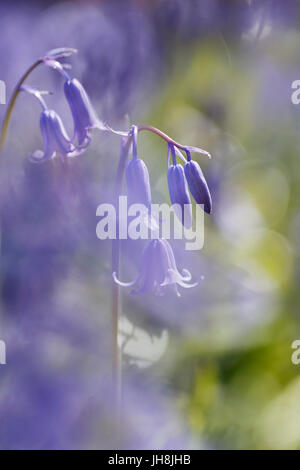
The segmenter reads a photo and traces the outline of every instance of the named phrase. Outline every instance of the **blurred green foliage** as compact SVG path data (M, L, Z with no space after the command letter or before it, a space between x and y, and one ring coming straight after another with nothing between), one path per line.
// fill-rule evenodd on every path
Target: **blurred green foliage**
M212 161L197 157L211 182L214 201L214 214L211 220L206 217L205 246L199 256L199 268L203 258L219 265L219 269L206 277L202 292L204 305L196 304L193 310L205 319L202 329L189 325L185 334L171 333L163 369L171 388L176 390L176 404L184 412L190 427L201 441L214 448L257 449L300 448L300 425L299 414L300 368L291 362L291 343L300 336L299 311L299 245L300 223L299 108L291 103L291 82L300 78L299 33L295 31L271 31L259 42L245 36L240 42L228 43L222 38L200 42L176 52L171 72L152 106L147 122L162 128L177 139L209 150L213 156ZM165 169L165 160L161 157L164 147L152 137L145 137L145 159L155 156L156 160L151 170L157 176L155 188L169 197L159 176ZM249 287L249 304L245 312L239 312L238 296L241 287ZM226 295L234 288L236 295Z

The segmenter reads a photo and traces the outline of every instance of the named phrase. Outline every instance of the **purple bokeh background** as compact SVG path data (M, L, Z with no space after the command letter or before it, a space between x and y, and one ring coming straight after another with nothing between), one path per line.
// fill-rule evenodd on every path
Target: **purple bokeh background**
M1 155L0 194L1 238L1 299L0 338L7 343L7 365L0 368L0 449L110 448L203 448L202 439L191 436L185 419L178 411L174 395L167 384L159 385L155 372L151 378L133 366L129 368L129 377L124 386L124 416L118 439L115 432L115 419L110 398L111 344L109 315L111 275L110 243L100 243L95 236L97 204L111 199L120 141L113 136L95 133L90 148L83 156L66 165L58 160L36 165L30 163L27 156L42 143L38 125L39 109L30 96L22 95L17 102L5 148ZM25 69L47 50L61 46L78 47L78 55L71 58L72 72L85 86L101 119L118 128L125 128L128 113L132 122L142 122L173 70L174 54L185 52L188 63L189 46L221 35L231 44L246 31L268 3L253 2L252 8L245 2L219 0L187 1L155 1L49 2L42 5L37 2L2 2L0 8L0 37L1 79L6 82L8 97ZM174 243L179 268L188 267L196 278L201 274L215 281L202 285L195 291L182 292L182 297L124 296L124 313L132 323L159 338L163 330L184 334L203 331L212 322L207 314L213 306L231 302L236 306L229 316L237 331L244 331L253 323L260 322L260 312L269 308L271 300L264 292L254 297L237 266L228 271L226 263L211 254L186 253L180 243ZM71 116L63 95L61 77L52 70L41 67L30 77L29 84L55 92L47 100L62 116L70 134L72 127ZM269 15L277 26L291 25L300 12L295 2L289 0L283 9L279 1L273 3ZM218 158L207 171L207 179L214 196L214 204L218 205L226 175ZM128 279L135 278L143 245L130 242L125 245L123 262ZM206 113L213 118L215 110L212 102ZM154 197L165 196L156 188ZM0 119L6 109L0 106ZM222 113L217 112L218 117L222 122Z

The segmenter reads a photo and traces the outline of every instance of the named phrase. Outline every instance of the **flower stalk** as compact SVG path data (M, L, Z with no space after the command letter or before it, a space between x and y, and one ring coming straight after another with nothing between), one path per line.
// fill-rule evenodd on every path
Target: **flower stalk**
M116 395L115 397L117 408L117 415L120 415L121 403L122 373L122 354L118 344L119 309L120 305L120 292L119 285L112 280L112 299L111 308L112 330L112 378ZM114 189L114 201L117 215L119 212L119 199L122 189L122 183L125 172L125 168L132 142L132 136L124 137L122 139L120 156L116 175ZM116 238L112 242L112 272L116 272L119 276L120 268L120 241L118 236L119 234L119 221L117 217L117 225Z
M39 59L29 67L29 68L23 75L18 82L9 101L7 110L4 119L1 130L0 137L0 150L3 149L6 139L11 118L12 112L18 96L21 90L22 85L30 74L42 63L43 63L43 59Z
M72 157L76 157L84 152L91 143L91 130L96 129L118 135L121 139L121 149L113 192L116 214L119 214L119 201L125 174L129 199L134 203L143 203L149 210L151 205L151 188L148 170L144 162L138 155L137 145L138 133L142 131L148 131L160 136L168 145L168 183L171 202L182 208L180 218L183 225L189 228L192 224L192 217L190 191L197 204L203 204L206 213L211 213L211 198L207 184L199 165L191 159L191 152L199 153L211 158L208 152L200 148L180 144L159 129L146 125L138 126L134 125L126 132L115 130L100 120L82 84L75 78L71 78L66 71L68 65L58 62L58 60L76 53L74 48L58 48L50 51L31 65L18 82L11 96L0 133L0 149L4 147L13 109L20 91L28 92L38 99L43 109L40 118L40 126L43 139L44 151L39 150L33 153L32 160L41 163L59 156L64 164ZM140 274L134 281L127 283L120 281L120 254L119 221L117 217L116 224L116 237L112 242L112 289L111 293L112 377L117 425L121 416L122 352L118 344L118 336L120 309L120 286L137 286L132 292L136 294L150 292L161 295L170 287L179 296L177 286L185 288L195 287L199 281L190 284L191 276L188 270L178 271L172 248L168 241L157 237L149 243L144 252ZM65 81L64 92L72 114L74 131L73 137L69 138L62 121L55 111L47 107L42 95L49 93L24 85L25 80L41 63L59 72ZM129 152L133 153L131 161L127 164ZM184 166L177 163L177 157L183 162ZM147 217L147 223L151 224L151 220ZM187 206L186 214L182 210ZM172 155L172 166L169 162Z

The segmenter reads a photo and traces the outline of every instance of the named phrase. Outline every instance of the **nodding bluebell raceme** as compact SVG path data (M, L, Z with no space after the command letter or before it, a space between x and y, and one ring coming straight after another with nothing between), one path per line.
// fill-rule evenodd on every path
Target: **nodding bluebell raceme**
M167 286L172 286L178 294L177 286L186 287L193 287L198 283L189 283L191 276L187 269L180 272L177 268L173 251L168 241L159 237L159 221L154 218L151 213L151 189L149 173L145 162L138 156L137 141L139 132L146 130L150 131L158 135L168 143L168 163L167 180L171 203L179 220L186 229L190 229L193 225L191 194L197 204L201 204L207 214L211 213L212 207L212 200L208 186L199 164L191 159L191 152L201 153L210 157L209 153L199 148L179 144L158 129L151 126L140 126L132 125L128 131L122 131L114 130L99 118L84 87L77 78L71 78L67 70L69 66L58 61L76 52L73 48L58 48L47 53L39 62L59 72L64 80L64 93L72 114L73 124L73 136L69 136L62 120L55 110L48 108L44 98L49 92L22 85L19 90L26 91L38 99L42 107L40 118L40 125L43 141L43 150L37 150L31 156L32 161L41 163L58 156L64 160L77 156L86 151L91 141L91 130L96 129L118 135L122 137L121 155L126 150L126 160L131 149L132 155L128 163L124 165L129 203L143 205L148 210L144 222L152 231L152 238L143 253L140 273L136 280L130 283L123 283L113 274L115 282L122 286L137 286L133 293L154 292L159 295L165 292Z

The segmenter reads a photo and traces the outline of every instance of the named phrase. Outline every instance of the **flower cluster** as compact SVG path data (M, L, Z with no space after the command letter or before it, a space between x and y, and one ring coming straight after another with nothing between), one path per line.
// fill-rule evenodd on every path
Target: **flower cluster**
M75 78L71 78L67 72L68 65L61 63L57 60L67 56L77 51L67 48L60 48L48 52L41 60L45 65L58 71L64 79L64 93L72 114L74 131L72 137L69 136L61 119L55 110L48 108L42 96L50 92L40 91L31 87L23 85L20 87L20 91L25 91L35 96L40 102L43 109L40 118L40 127L43 139L44 151L35 151L32 156L33 162L42 162L50 159L58 155L63 159L65 158L78 156L87 148L91 140L91 130L96 128L104 131L110 129L99 118L95 110L92 105L88 95L82 84Z
M129 204L142 203L147 213L144 221L151 230L155 232L142 255L141 271L135 281L128 283L123 283L118 278L116 270L112 275L116 283L122 286L137 286L133 293L153 292L157 294L162 294L167 286L173 286L178 295L177 285L187 288L196 286L199 282L191 283L191 274L185 269L180 272L177 268L173 251L169 242L163 238L159 238L159 221L153 218L151 212L151 190L149 173L145 162L138 157L137 142L139 132L146 130L153 132L165 140L168 145L168 166L167 179L171 203L179 220L186 229L190 229L193 223L192 212L191 194L197 204L201 205L206 213L210 213L213 206L209 189L199 164L191 159L191 153L196 152L204 154L210 157L209 153L200 148L179 144L161 131L151 126L138 126L134 125L126 132L116 131L100 120L82 84L75 78L71 78L67 71L69 66L58 60L77 52L70 48L61 48L49 51L35 65L42 63L47 66L58 71L64 79L64 94L71 111L73 122L73 136L69 136L61 119L55 110L48 108L44 98L50 92L38 90L23 84L23 78L20 82L17 92L24 91L36 97L43 108L40 117L40 127L42 135L44 149L35 151L31 157L31 161L40 163L58 156L63 160L81 155L90 145L92 128L122 136L122 154L126 161L131 150L132 156L126 166L126 176ZM178 163L177 158L184 164ZM24 75L25 79L30 72Z
M138 132L146 128L159 135L168 142L168 171L167 176L170 198L176 214L182 224L188 229L192 226L192 207L189 189L197 204L202 205L205 212L210 213L212 208L212 203L209 189L199 164L191 159L191 151L198 152L211 156L205 151L196 147L184 146L175 142L157 129L148 126L140 127L133 125L129 137L132 141L132 157L127 164L126 171L127 189L129 202L143 204L147 209L148 216L145 220L151 222L146 224L156 233L159 222L153 219L150 209L151 203L151 189L148 169L144 161L138 157L137 146L137 140ZM140 273L134 281L126 283L119 280L116 272L113 273L114 281L123 287L138 286L132 293L142 293L153 292L160 295L164 293L166 287L172 285L177 295L180 295L176 285L186 288L195 287L199 282L188 284L192 277L188 270L183 269L182 274L178 271L173 251L169 242L155 234L143 252ZM176 155L182 160L185 166L177 163ZM185 158L180 149L184 150L187 157ZM170 155L172 155L172 164L170 164Z

